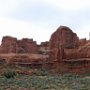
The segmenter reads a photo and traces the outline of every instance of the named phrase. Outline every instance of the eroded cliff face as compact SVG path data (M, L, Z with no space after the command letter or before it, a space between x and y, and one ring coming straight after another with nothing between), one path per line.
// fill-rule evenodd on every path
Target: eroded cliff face
M42 42L41 45L37 45L35 41L33 41L33 39L24 38L20 40L16 40L18 39L10 36L4 36L2 40L2 42L0 46L0 53L3 54L15 53L16 54L23 54L23 53L27 54L25 53L30 54L36 54L49 55L49 58L51 62L54 61L61 61L63 59L70 59L85 58L90 57L90 41L88 41L85 39L79 39L76 33L73 32L69 27L65 26L61 26L52 34L49 43L48 41L46 42Z
M81 58L90 58L90 41L89 41L84 45L82 46L78 49L80 59Z
M49 60L54 63L52 64L53 68L57 68L58 70L58 67L60 71L64 73L85 73L90 72L90 40L86 40L84 37L84 39L80 39L78 38L76 33L75 33L69 28L65 26L60 26L51 36L50 43L49 41L50 45L50 49Z
M24 38L21 40L17 40L17 38L12 37L8 36L4 36L6 37L3 37L1 46L0 47L0 53L7 53L5 54L10 53L37 53L38 52L38 48L36 42L32 40L34 39L30 39Z
M34 54L38 53L38 49L37 45L35 41L32 40L34 39L30 39L24 38L22 40L18 40L17 42L17 46L16 53L34 53Z
M50 56L51 60L56 60L54 59L59 60L61 60L59 59L65 58L65 52L64 52L66 48L68 50L69 49L68 53L69 51L70 53L70 49L74 49L73 50L78 48L79 46L79 39L76 34L77 33L73 33L73 31L69 28L65 26L61 26L51 35L50 44Z
M76 34L77 33L73 33L73 31L68 27L64 26L60 26L51 36L50 43L50 48L55 48L53 47L57 48L61 46L59 45L61 45L65 48L69 49L78 48L79 44L79 39Z
M70 60L71 59L75 59L86 58L90 58L90 40L86 40L85 38L83 39L79 39L76 33L75 33L69 28L65 26L61 26L51 35L50 44L50 53L49 57L50 55L50 60L52 61L56 60L54 61L62 61L64 59Z
M0 53L16 53L16 51L17 39L13 37L8 36L4 36L2 39L2 42L0 48Z
M49 53L49 42L47 41L45 42L40 42L42 43L38 46L39 52L39 54L48 55Z
M28 66L28 65L31 66L38 68L39 67L41 68L43 66L46 68L54 68L58 67L64 71L67 72L71 71L76 72L81 72L82 70L81 71L82 67L84 69L90 68L90 40L83 39L79 39L76 33L74 33L69 27L63 26L61 26L52 34L49 42L43 42L39 45L38 46L34 40L33 42L33 39L24 38L20 40L16 40L18 39L13 37L7 36L3 37L2 42L0 48L0 60L5 61L8 63L13 64L23 65Z

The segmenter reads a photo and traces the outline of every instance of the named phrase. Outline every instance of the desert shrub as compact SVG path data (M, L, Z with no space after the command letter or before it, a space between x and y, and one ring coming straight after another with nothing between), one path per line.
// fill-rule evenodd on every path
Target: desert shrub
M43 76L31 75L33 76L19 74L13 79L13 78L8 79L2 76L0 78L0 90L6 90L6 88L11 88L11 90L18 90L19 87L28 88L31 90L89 90L90 88L90 76L82 77L79 75L66 74L62 76L63 75L54 75L50 76L52 75Z
M34 74L37 76L47 76L48 75L48 71L43 69L38 69Z
M14 78L16 76L16 72L13 70L6 70L8 71L3 71L5 72L1 75L7 78Z

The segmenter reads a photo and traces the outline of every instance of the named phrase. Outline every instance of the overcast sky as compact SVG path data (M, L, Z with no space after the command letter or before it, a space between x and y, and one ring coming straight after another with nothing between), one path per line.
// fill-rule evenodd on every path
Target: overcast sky
M0 42L2 38L2 37L8 35L15 37L16 37L19 39L24 38L22 37L32 38L38 42L36 43L40 43L41 41L45 41L49 40L49 39L51 35L60 25L64 25L70 27L73 31L77 33L80 38L89 38L90 26L90 0L0 0Z

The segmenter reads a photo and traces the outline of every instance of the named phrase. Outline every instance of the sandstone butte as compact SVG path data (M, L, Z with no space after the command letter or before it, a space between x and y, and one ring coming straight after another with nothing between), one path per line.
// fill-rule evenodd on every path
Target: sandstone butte
M4 36L2 40L2 42L0 46L0 63L6 62L4 63L15 65L30 66L34 68L42 68L55 69L59 69L64 73L70 73L68 72L75 73L85 73L90 71L90 41L85 39L79 39L79 38L76 33L73 32L69 27L65 26L60 26L51 36L50 40L45 42L43 42L39 45L37 45L36 41L33 41L33 39L24 38L21 40L16 40L18 39L10 36Z

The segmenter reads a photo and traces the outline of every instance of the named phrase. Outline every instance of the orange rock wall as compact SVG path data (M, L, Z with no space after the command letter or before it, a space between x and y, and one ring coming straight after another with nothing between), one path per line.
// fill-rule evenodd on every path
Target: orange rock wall
M51 35L50 42L50 53L49 58L50 58L49 60L53 62L54 61L56 61L53 65L58 68L58 67L64 72L69 73L67 72L80 73L84 73L90 71L89 68L90 70L90 43L89 39L88 41L85 39L79 39L76 33L72 33L74 32L69 28L65 26L61 26ZM65 60L67 61L64 61Z
M36 42L34 41L32 40L34 39L30 39L24 38L21 40L17 40L16 38L8 36L4 36L6 37L3 37L1 46L0 47L0 53L37 53L38 52L38 48Z

